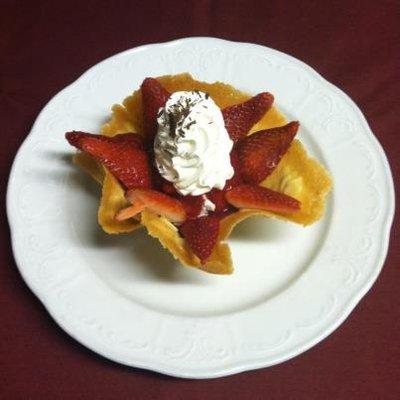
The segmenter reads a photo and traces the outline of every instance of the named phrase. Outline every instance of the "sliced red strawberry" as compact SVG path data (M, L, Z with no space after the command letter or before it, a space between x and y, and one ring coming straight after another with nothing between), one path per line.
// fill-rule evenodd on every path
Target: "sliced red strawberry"
M170 93L164 89L164 88L156 79L152 78L146 78L143 82L141 86L142 99L143 103L143 115L144 133L147 141L149 145L152 145L154 137L157 131L157 115L160 108L164 106L166 102L170 95Z
M134 217L145 209L145 205L139 201L137 201L132 205L121 210L116 214L115 219L119 221L123 221L127 219L132 218Z
M232 205L237 208L245 208L279 212L294 212L300 210L301 203L293 197L256 185L248 185L246 184L235 187L226 193L226 200Z
M178 196L179 194L172 183L163 179L163 181L161 187L163 192L169 195L174 196Z
M89 154L104 165L127 189L142 187L147 188L151 188L151 170L147 154L141 148L141 141L134 134L128 135L118 135L114 137L109 137L89 134L82 132L66 132L66 138L70 144Z
M208 216L186 221L180 226L180 231L193 252L201 259L201 263L205 263L211 254L217 241L219 232L219 219L215 216Z
M126 143L127 145L135 147L142 150L144 149L143 137L141 135L134 133L123 133L125 134L120 134L113 136L111 141L115 143ZM86 138L95 138L101 141L106 142L110 142L110 137L102 135L94 134L78 131L71 132L67 132L66 137L70 144L78 148L79 148L79 143Z
M226 201L225 196L225 192L226 191L213 188L208 194L207 192L207 197L215 206L215 212L220 213L222 213L229 209L230 206L228 202Z
M194 196L188 195L186 196L178 196L179 201L180 200L184 207L186 212L187 218L188 219L193 219L198 218L202 210L205 200L203 196Z
M226 181L224 188L221 190L214 188L207 194L207 198L216 205L215 211L217 213L223 213L227 211L232 208L225 198L225 193L232 188L243 183L241 178L238 155L235 147L231 152L230 157L230 161L234 171L233 177Z
M234 170L234 174L232 178L231 178L227 181L226 182L224 189L225 191L230 189L231 188L240 184L243 182L241 174L241 167L239 159L239 154L237 150L237 146L235 146L232 150L230 154L230 161L232 166Z
M284 126L265 130L257 132L243 139L238 143L237 148L239 159L241 176L245 182L257 184L264 180L275 169L282 157L288 150L296 134L300 124L296 121Z
M162 191L167 194L178 199L181 202L185 209L188 220L189 219L197 218L201 212L204 204L205 200L203 196L190 196L192 195L183 196L179 194L172 183L165 180L162 184Z
M160 174L153 162L152 169L152 189L159 191L163 191L162 187L165 180ZM154 160L154 154L153 152L148 150L147 153L150 160Z
M133 205L137 202L144 204L145 207L158 214L165 217L172 222L183 222L186 218L185 208L180 201L165 194L154 190L144 189L134 189L129 191L126 193L126 197Z
M256 124L271 107L274 99L273 95L267 92L263 92L242 103L228 107L222 110L226 128L232 140L235 142L247 134L254 124Z

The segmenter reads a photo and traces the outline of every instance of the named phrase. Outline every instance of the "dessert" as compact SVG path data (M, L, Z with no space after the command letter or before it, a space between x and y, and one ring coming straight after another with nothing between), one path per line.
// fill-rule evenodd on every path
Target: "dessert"
M66 134L67 141L80 150L73 160L103 186L98 216L99 223L108 234L125 233L143 227L182 263L211 273L232 274L233 268L229 247L225 241L236 224L249 217L262 216L308 225L322 217L327 195L331 187L331 177L320 163L309 157L301 143L295 137L300 125L296 121L287 123L284 117L273 105L273 96L266 92L250 97L228 85L220 83L209 84L197 81L187 74L157 78L146 78L138 91L124 100L123 105L114 105L111 120L103 127L100 135L74 131Z

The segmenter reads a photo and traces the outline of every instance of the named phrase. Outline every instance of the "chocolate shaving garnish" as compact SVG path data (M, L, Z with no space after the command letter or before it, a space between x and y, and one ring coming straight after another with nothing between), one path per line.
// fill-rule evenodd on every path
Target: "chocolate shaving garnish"
M196 121L194 120L190 121L185 127L185 129L187 129L191 127L189 126L193 126L191 125L196 124Z
M170 134L174 136L171 137L174 137L175 133L177 120L175 119L175 115L172 113L170 113L169 116Z
M182 137L185 135L183 129L187 129L191 126L197 122L195 120L189 121L183 128L182 126L178 128L179 124L181 124L190 113L192 107L198 103L199 99L184 98L180 98L178 102L170 106L170 109L168 113L169 121L170 133L171 137L175 137L176 134ZM196 90L192 92L195 93L201 98L200 91ZM204 97L209 98L209 94L207 92ZM203 105L204 110L209 108L205 105Z

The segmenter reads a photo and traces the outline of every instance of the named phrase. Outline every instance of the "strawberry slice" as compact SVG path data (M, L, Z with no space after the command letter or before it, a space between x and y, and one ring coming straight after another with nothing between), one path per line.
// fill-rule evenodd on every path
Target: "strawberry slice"
M214 188L208 194L207 192L207 197L215 206L215 212L220 213L227 211L230 207L229 203L226 201L225 196L225 190L221 190Z
M256 124L271 107L274 99L273 95L267 92L263 92L242 103L228 107L222 110L226 128L229 134L231 139L235 142L247 134L254 124Z
M189 195L185 196L180 196L179 194L178 198L185 208L187 219L193 219L198 218L202 210L205 200L206 199L202 196L193 196Z
M109 137L74 131L75 132L67 132L65 136L69 143L79 149L89 154L104 165L124 186L127 189L142 187L147 188L151 188L151 170L147 154L141 149L142 143L136 134L118 135L113 137Z
M165 217L172 222L178 223L183 222L186 218L186 213L184 207L179 200L158 191L146 189L135 189L127 191L126 197L133 205L139 204L136 209L142 212L141 205L153 212Z
M157 115L160 108L164 106L170 95L156 79L152 78L146 78L143 82L141 86L142 99L143 103L143 115L144 133L148 144L152 145L155 135L157 131Z
M219 229L219 219L215 216L208 216L186 221L180 226L180 232L187 242L191 249L199 258L202 264L204 264L212 252L218 239Z
M262 210L287 213L285 212L294 212L300 210L301 203L294 198L279 192L274 191L270 189L255 185L244 184L236 187L226 193L226 200L232 205L237 208L241 208L258 209Z
M94 134L78 131L74 131L72 132L67 132L66 137L70 144L78 148L81 141L86 139L93 138L103 142L115 142L127 144L128 146L132 146L142 150L144 150L144 145L142 136L135 133L128 133L120 134L113 136L111 141L111 137L106 136L102 135Z
M116 214L115 219L119 221L123 221L130 218L134 217L145 209L145 205L142 203L138 201L136 201L134 205L125 208L121 210Z
M160 174L153 161L152 170L152 189L160 191L162 191L163 184L165 180ZM148 149L147 148L147 153L150 160L154 160L154 153Z
M227 181L225 186L224 189L227 190L232 187L238 185L243 182L242 181L241 172L241 166L239 158L239 154L236 145L232 150L230 154L230 161L232 166L234 170L234 174L232 178Z
M187 219L192 219L197 218L200 214L202 210L205 200L204 196L190 196L192 195L183 196L179 193L171 182L164 180L161 187L163 192L179 200L185 208Z
M248 183L259 183L272 173L278 164L282 157L287 151L296 134L300 124L296 120L284 126L265 130L257 132L241 140L237 146L241 175L244 181Z
M216 205L215 212L220 213L224 213L233 207L226 201L225 194L230 189L243 183L241 177L239 160L237 152L235 148L231 152L230 157L230 161L234 171L233 177L226 181L224 188L221 190L215 188L210 191L207 195L208 199Z
M174 196L178 196L179 194L172 183L163 179L163 181L161 187L163 192L169 195Z
M187 217L187 219L192 219L197 218L200 214L202 210L205 200L204 196L195 196L189 195L183 196L178 193L174 186L171 182L165 181L162 185L162 191L167 194L176 198L181 202L185 209Z

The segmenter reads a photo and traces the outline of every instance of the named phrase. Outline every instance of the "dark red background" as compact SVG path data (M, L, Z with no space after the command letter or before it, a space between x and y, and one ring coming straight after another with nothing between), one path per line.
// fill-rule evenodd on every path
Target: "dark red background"
M9 170L14 156L42 107L57 92L77 78L92 65L113 54L138 45L189 36L213 36L262 44L288 53L306 62L350 95L361 108L389 157L395 180L400 176L398 127L399 121L399 53L400 29L399 6L396 1L303 2L269 1L115 1L82 0L78 2L0 1L0 100L1 122L0 169L1 199L3 204ZM42 306L25 285L16 268L11 251L6 216L3 208L1 215L0 275L0 399L11 399L225 399L232 398L255 399L399 399L400 265L400 247L395 237L399 227L398 221L394 224L389 254L383 271L373 288L343 325L326 340L301 356L278 366L219 379L199 381L182 380L117 365L89 351L67 336L51 319Z

